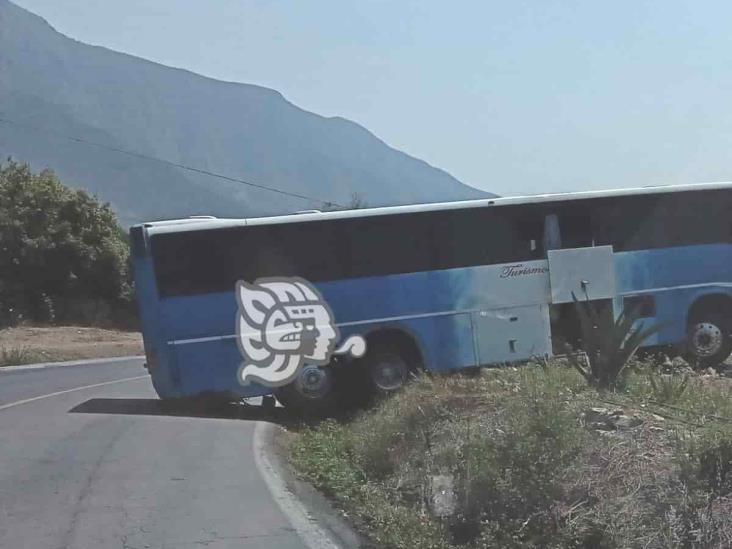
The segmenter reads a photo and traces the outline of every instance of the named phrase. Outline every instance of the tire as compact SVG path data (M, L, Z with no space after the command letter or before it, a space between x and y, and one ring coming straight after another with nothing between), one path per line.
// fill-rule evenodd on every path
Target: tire
M709 313L700 315L689 323L687 341L687 349L690 361L701 368L716 367L723 363L732 353L732 321L727 317L718 313Z
M334 412L337 408L338 402L334 368L329 366L322 367L311 365L305 365L292 383L275 391L276 398L288 411L307 416L323 416Z
M409 363L399 349L392 345L376 343L369 348L362 360L362 366L373 392L378 395L387 395L399 391L407 382L412 369Z

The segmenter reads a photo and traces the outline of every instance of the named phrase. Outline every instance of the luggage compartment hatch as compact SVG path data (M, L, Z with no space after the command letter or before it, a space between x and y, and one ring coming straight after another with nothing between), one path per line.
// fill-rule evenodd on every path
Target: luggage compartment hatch
M549 250L548 255L551 295L551 302L555 304L564 303L572 303L572 293L580 300L589 299L591 300L608 299L615 297L615 271L612 246L599 246L595 247Z

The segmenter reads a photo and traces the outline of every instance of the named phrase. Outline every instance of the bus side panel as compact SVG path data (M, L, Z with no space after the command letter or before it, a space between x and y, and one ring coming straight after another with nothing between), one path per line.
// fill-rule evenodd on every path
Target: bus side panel
M325 282L316 284L331 308L343 338L356 333L363 335L379 327L398 326L412 334L421 349L427 369L437 370L476 366L476 342L471 315L477 311L504 307L546 303L549 283L545 259L515 265L508 275L506 264ZM242 387L238 382L236 374L243 359L235 343L237 304L232 287L231 291L164 298L160 302L160 316L166 328L165 338L176 364L182 393L188 395L209 391L227 392L241 396L265 394L266 390L258 386Z
M363 335L367 337L370 333L382 330L399 330L412 337L422 356L424 369L438 371L455 369L473 366L477 365L475 343L472 322L472 315L468 313L453 314L408 318L387 322L378 322L339 327L340 332L343 339L355 334Z
M485 364L508 363L548 356L552 353L551 333L549 311L549 307L544 305L536 305L477 312L473 316L478 352L478 363Z
M615 261L619 296L615 303L616 311L622 310L623 304L634 296L652 296L655 314L650 314L641 319L646 327L660 322L664 327L645 342L645 346L683 343L686 338L688 312L693 303L702 295L717 294L732 295L732 244L711 244L705 245L615 253Z
M333 311L336 324L374 323L424 315L445 314L547 303L549 288L548 273L544 272L548 262L541 260L525 263L526 267L535 268L535 273L518 276L502 276L506 265L472 267L447 270L325 282L316 284ZM161 316L168 329L168 341L233 335L235 331L237 305L233 286L231 291L198 295L169 297L161 300Z
M337 323L374 319L400 318L425 314L460 312L547 304L549 297L549 283L548 264L546 260L535 260L521 263L481 266L328 282L317 285L332 309Z
M170 345L180 372L181 392L186 395L195 395L202 392L213 392L243 398L266 395L271 393L273 389L254 383L246 386L239 383L237 375L239 366L243 364L243 359L236 343L236 339L232 337L181 344Z
M705 245L647 250L615 253L615 258L618 294L623 294L683 286L705 284L712 285L721 283L726 284L732 283L732 244L711 244Z
M474 366L482 362L496 362L496 360L481 360L478 351L482 343L485 352L494 345L505 349L499 361L517 361L552 353L548 318L549 280L547 260L536 260L522 263L483 266L324 283L319 286L325 298L331 304L337 321L361 320L355 327L348 327L348 335L395 327L410 333L420 346L426 369L444 370ZM488 327L482 315L502 317L501 324L508 326L497 334L494 326Z
M165 298L161 301L161 316L167 329L166 338L166 346L176 365L181 395L190 396L206 392L224 393L242 398L272 393L271 389L258 385L243 386L238 382L237 372L244 360L237 346L235 332L237 313L237 302L232 288L232 292Z

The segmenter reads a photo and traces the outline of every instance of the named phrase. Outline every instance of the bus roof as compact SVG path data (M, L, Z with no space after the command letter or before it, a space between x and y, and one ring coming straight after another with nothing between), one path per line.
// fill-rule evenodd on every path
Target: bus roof
M675 185L665 185L618 189L555 193L508 197L501 197L460 201L393 206L320 212L316 210L309 210L305 212L264 217L233 219L216 218L208 216L193 216L189 218L143 223L144 227L152 234L192 231L254 225L280 224L284 223L361 217L478 207L492 207L608 197L617 196L658 194L676 192L732 189L732 182L717 182Z

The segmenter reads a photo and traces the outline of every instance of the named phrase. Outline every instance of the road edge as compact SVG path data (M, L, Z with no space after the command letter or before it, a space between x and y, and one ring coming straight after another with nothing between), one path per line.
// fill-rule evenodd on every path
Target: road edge
M281 426L259 420L254 428L253 447L255 463L273 498L305 544L311 549L357 548L362 546L361 539L331 505L329 501L311 486L298 479L292 472L284 459L282 450L285 445L278 430L285 431Z
M95 364L107 364L117 362L123 362L144 359L145 355L132 355L128 356L83 359L68 361L63 361L40 363L22 365L6 366L0 367L0 374L36 370L42 370L52 368L72 366L83 366Z

